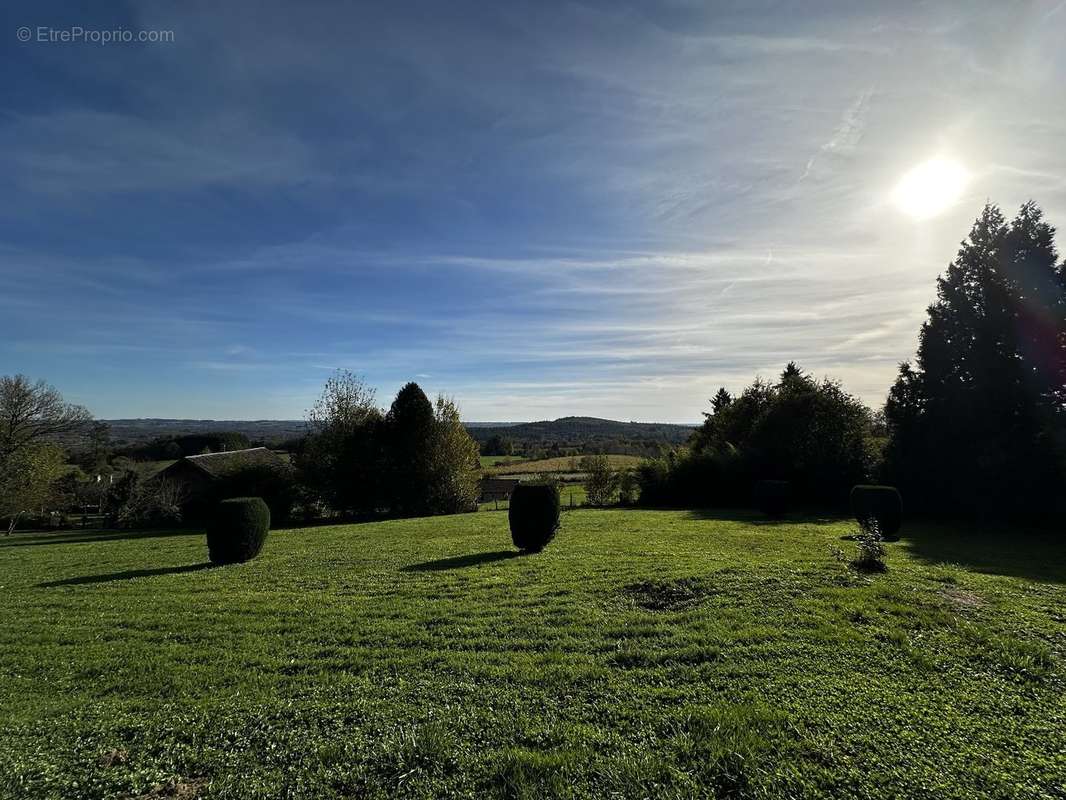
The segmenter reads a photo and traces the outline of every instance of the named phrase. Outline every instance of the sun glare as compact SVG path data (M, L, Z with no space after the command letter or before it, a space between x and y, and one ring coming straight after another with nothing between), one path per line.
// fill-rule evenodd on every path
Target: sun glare
M951 207L960 197L968 179L965 169L957 161L941 158L935 158L916 166L906 173L898 183L893 193L893 201L900 210L915 219L922 220L936 216Z

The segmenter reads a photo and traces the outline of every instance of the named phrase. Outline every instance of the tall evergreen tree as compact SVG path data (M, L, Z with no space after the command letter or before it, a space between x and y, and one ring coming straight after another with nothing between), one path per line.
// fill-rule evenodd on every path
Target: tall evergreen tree
M430 481L432 441L435 427L434 406L416 382L409 382L400 389L385 418L388 456L388 486L392 509L397 514L416 515L430 512L427 488Z
M782 372L779 385L784 386L796 381L803 381L809 378L799 367L794 361L790 361L786 366Z
M1054 247L1054 229L1043 220L1041 210L1030 201L1008 225L998 207L987 205L937 285L937 296L922 327L915 365L903 364L885 405L889 434L885 468L889 478L902 486L910 501L931 511L1046 515L1049 501L1061 494L1066 392L1066 281Z
M711 400L712 412L708 413L704 412L706 416L712 416L721 413L731 403L733 399L729 392L724 387L720 387L718 391Z

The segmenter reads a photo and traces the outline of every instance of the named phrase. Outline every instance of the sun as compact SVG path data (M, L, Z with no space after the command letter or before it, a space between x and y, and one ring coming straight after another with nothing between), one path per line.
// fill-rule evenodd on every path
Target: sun
M961 164L951 159L937 157L917 165L906 173L897 184L892 196L895 205L906 214L917 220L924 220L938 215L952 206L960 197L968 181L968 174Z

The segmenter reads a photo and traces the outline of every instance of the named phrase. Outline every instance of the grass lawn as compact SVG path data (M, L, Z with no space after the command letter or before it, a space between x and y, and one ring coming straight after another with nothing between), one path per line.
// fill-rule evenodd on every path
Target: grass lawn
M911 526L903 542L889 545L889 573L856 576L832 556L831 548L853 549L847 521L808 520L772 523L745 514L580 510L564 514L564 529L544 553L517 557L511 549L505 513L273 531L261 556L250 564L210 569L203 537L186 533L17 535L0 542L0 798L184 797L270 798L373 797L677 798L708 797L1062 798L1066 781L1066 553L1062 544L934 526Z
M560 500L564 510L568 508L575 508L584 504L587 500L587 495L586 484L579 482L568 482L560 484Z

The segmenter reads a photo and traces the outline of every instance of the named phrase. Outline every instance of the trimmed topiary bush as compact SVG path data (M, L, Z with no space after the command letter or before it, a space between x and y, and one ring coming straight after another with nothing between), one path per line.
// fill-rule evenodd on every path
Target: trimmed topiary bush
M867 525L870 520L876 521L882 537L885 541L897 541L902 521L902 501L900 493L895 487L875 485L855 485L851 491L850 500L853 514L861 525Z
M791 497L791 487L789 481L775 480L759 480L754 487L754 497L756 506L768 516L772 518L780 518L784 516L788 509Z
M206 527L210 561L216 564L227 564L247 561L255 557L261 550L270 527L270 511L263 499L256 497L242 497L223 500L216 507Z
M558 486L550 483L525 483L516 486L511 495L508 516L513 543L520 550L527 552L539 552L553 539L560 525L560 500Z

